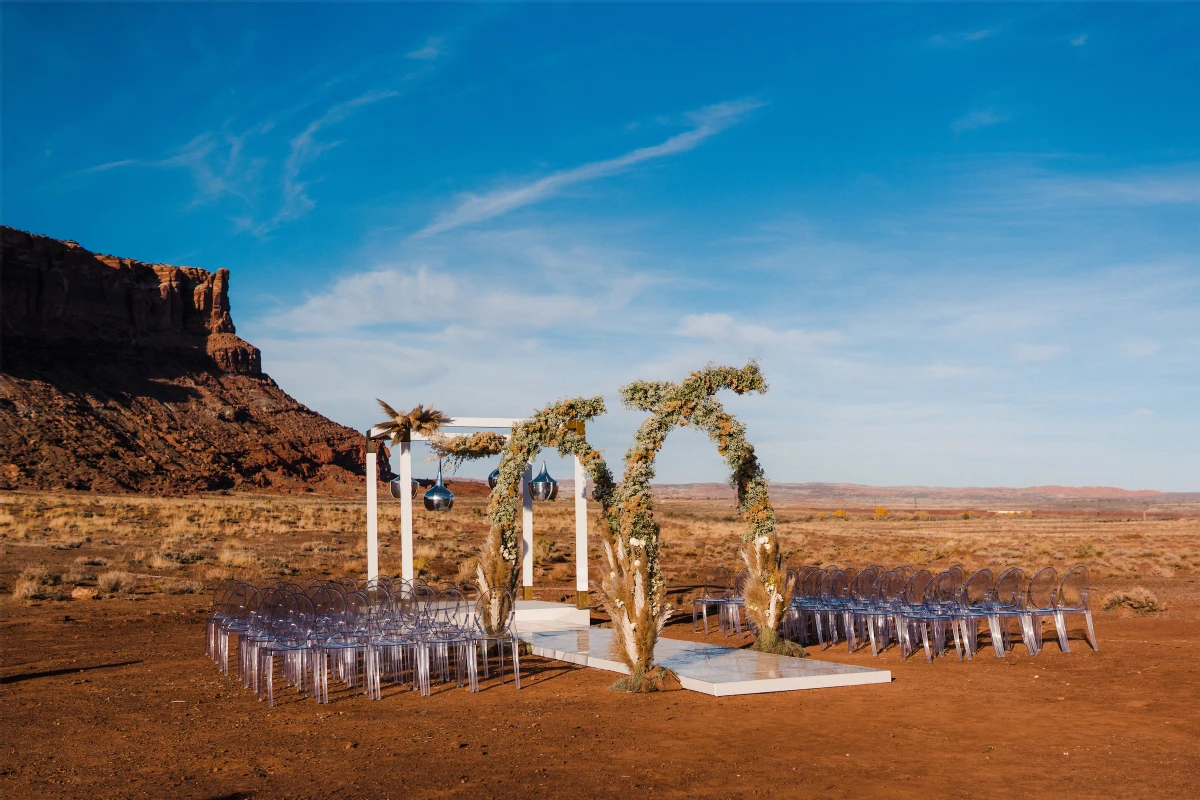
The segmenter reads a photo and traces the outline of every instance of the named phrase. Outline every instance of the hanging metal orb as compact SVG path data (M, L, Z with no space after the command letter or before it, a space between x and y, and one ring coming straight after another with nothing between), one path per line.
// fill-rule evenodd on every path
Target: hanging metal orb
M543 463L540 473L530 482L529 488L531 496L535 499L545 501L550 501L555 500L558 494L558 483L548 473L545 460Z
M488 476L487 481L489 489L494 489L498 483L500 476L500 472L499 468L495 468Z
M389 483L389 490L390 496L394 499L402 499L403 485L400 478L398 477ZM419 485L416 480L410 480L410 496L415 499Z
M454 502L454 494L444 486L442 466L439 460L439 470L436 482L424 495L423 500L425 508L431 512L450 511Z

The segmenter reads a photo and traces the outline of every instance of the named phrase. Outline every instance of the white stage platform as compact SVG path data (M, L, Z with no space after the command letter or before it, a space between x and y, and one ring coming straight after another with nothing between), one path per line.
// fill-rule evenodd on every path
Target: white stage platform
M656 649L656 662L677 673L683 688L716 696L723 696L885 683L892 681L890 671L822 661L810 658L801 659L767 654L710 644L659 638ZM629 672L612 651L613 641L611 629L581 626L565 629L550 620L527 619L525 623L518 622L519 636L531 645L533 653L540 656L624 674Z
M516 622L518 630L536 630L540 631L568 629L578 627L587 628L590 624L590 609L579 609L567 604L535 600L516 600Z

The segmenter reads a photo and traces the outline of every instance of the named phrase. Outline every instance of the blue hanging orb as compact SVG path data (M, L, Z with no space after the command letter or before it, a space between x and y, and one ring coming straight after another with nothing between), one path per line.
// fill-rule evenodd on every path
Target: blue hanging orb
M442 465L439 460L439 470L436 482L424 495L423 500L425 508L431 512L450 511L454 502L454 494L444 486Z
M402 499L403 485L401 479L397 477L389 483L389 490L390 496L394 499ZM417 481L410 479L410 494L411 498L415 499L419 485Z
M490 490L495 488L499 481L500 476L500 472L499 468L495 468L488 476L487 481Z
M558 494L558 483L548 473L545 460L543 462L541 470L537 476L530 482L529 487L531 496L535 499L543 501L552 501L556 499Z

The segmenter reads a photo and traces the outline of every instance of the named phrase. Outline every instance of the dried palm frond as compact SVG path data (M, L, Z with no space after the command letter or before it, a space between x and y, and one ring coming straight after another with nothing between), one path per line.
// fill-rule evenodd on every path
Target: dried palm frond
M436 433L440 426L448 422L450 418L432 406L427 409L420 404L407 413L398 412L381 399L376 399L380 406L389 417L387 421L378 424L377 427L382 428L385 434L390 437L393 444L397 444L410 438L413 431L425 436L431 436Z

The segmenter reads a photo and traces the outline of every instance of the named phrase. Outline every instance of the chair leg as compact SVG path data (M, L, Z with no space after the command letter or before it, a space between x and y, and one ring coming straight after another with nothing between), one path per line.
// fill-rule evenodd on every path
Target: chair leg
M512 641L512 656L516 689L519 690L521 688L520 683L519 649L520 644L518 640L514 637Z
M1089 642L1095 652L1098 652L1098 647L1094 630L1093 620L1090 609L1084 612Z
M1003 634L1000 628L1000 618L996 615L990 615L988 618L988 623L994 649L998 658L1005 657Z
M1067 628L1065 615L1060 611L1055 612L1055 622L1061 651L1066 653L1070 652L1067 635Z
M925 621L920 621L922 639L927 660L927 663L932 663L933 659L929 635L928 626Z

